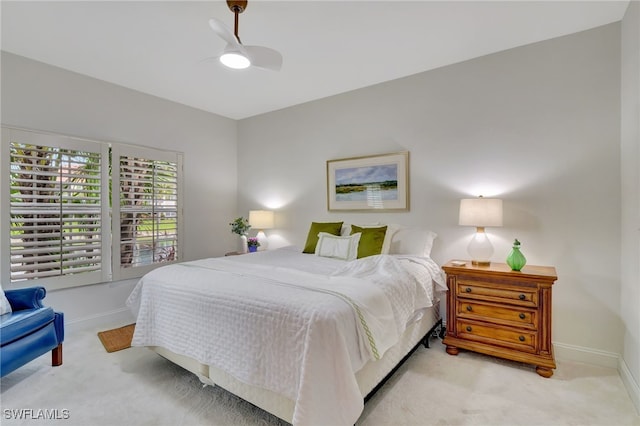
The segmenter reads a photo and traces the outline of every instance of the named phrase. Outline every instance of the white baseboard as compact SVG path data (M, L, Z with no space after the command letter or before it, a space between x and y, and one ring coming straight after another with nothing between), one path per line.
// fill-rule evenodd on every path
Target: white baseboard
M131 312L127 307L116 310L105 312L95 315L77 319L70 321L65 321L65 333L72 333L87 330L93 330L101 327L114 325L115 324L120 324L124 325L132 323L136 321Z
M618 369L620 356L615 353L603 351L595 349L578 346L563 343L553 342L555 359L575 361L616 369Z
M639 416L640 414L640 386L631 373L626 363L623 358L620 358L618 369L620 376L635 407Z
M625 361L619 354L588 348L561 343L553 343L556 359L561 359L587 363L589 364L612 368L617 370L635 408L640 416L640 386L631 373Z

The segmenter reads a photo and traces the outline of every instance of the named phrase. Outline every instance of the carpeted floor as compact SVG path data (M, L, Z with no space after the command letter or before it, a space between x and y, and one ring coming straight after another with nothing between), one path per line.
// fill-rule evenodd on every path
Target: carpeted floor
M544 379L535 374L532 367L465 352L455 357L446 354L440 342L434 340L431 349L420 348L367 405L357 425L640 425L640 421L619 376L615 370L559 360L555 375L550 379ZM143 348L133 348L111 353L106 352L96 334L102 329L79 332L66 336L63 366L55 368L50 367L50 356L44 356L1 379L1 425L27 424L32 425L56 424L65 425L280 425L285 423L216 387L203 387L195 376ZM42 421L39 410L47 410L59 419L51 421ZM15 419L20 414L36 418L31 420Z

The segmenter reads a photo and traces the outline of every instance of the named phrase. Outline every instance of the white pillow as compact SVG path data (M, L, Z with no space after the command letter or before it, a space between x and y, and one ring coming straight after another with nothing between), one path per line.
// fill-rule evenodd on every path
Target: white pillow
M355 260L357 257L358 246L361 234L362 233L357 233L350 236L337 236L323 232L318 233L318 242L316 246L315 254L319 256L348 260Z
M401 225L393 224L386 224L387 228L381 251L382 254L390 254L392 238L399 229L403 229Z
M438 236L434 232L427 230L415 228L400 228L392 234L390 245L389 254L401 254L425 257L429 257L432 249L433 241Z
M10 304L1 286L0 287L0 315L2 315L13 312Z

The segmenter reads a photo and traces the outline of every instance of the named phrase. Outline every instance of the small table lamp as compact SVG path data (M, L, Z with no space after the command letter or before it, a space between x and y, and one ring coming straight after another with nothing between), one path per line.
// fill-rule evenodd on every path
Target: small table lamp
M270 229L274 227L274 212L265 210L251 210L249 213L249 223L251 227L258 230L258 232L256 236L260 245L257 250L266 250L268 246L268 240L264 232L265 229Z
M460 203L459 218L459 225L464 226L476 226L476 233L470 242L468 248L468 252L472 259L472 264L479 266L489 266L491 257L494 251L493 247L485 232L485 227L494 226L502 226L503 218L502 199L488 199L481 197L473 199L462 199Z

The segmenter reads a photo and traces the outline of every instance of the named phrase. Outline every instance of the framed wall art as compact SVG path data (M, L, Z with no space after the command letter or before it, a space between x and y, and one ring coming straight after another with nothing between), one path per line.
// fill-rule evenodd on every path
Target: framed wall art
M363 211L400 211L409 209L409 175L408 152L395 153L331 160L327 161L327 187L328 211L358 210Z

